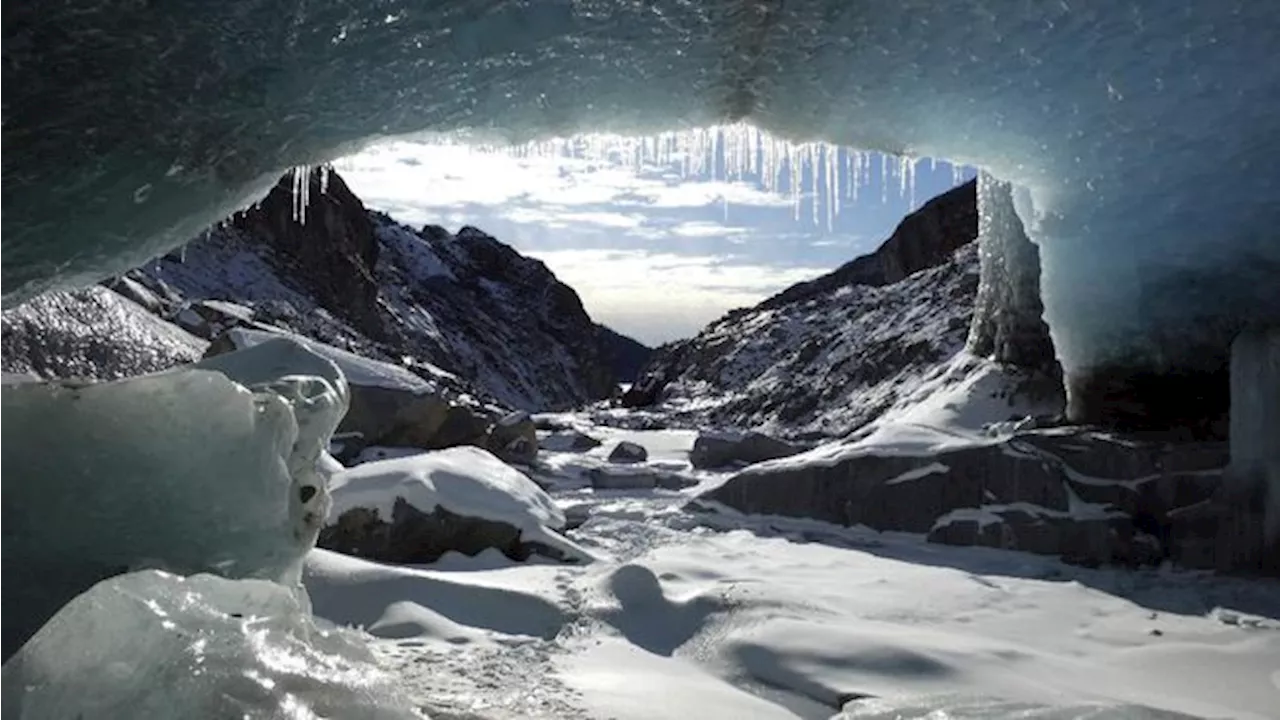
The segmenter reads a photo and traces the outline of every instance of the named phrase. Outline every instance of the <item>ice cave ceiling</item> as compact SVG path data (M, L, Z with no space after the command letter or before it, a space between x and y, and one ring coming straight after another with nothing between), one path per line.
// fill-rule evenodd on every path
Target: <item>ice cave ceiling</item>
M329 160L380 138L424 130L467 130L480 138L513 142L588 131L644 133L744 120L794 141L820 139L865 149L954 159L1016 184L1017 212L1041 252L1045 315L1068 378L1142 371L1219 372L1230 336L1245 324L1280 324L1280 248L1274 215L1280 183L1280 12L1258 0L948 0L652 0L470 0L435 2L271 0L141 2L73 0L5 4L3 23L4 302L9 305L50 286L84 284L169 249L262 194L285 168Z

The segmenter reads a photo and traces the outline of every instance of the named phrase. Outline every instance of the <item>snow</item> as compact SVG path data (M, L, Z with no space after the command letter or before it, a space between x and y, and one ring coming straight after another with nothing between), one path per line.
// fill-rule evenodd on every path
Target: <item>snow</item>
M689 494L661 491L598 494L562 476L600 463L609 444L623 438L648 447L651 467L686 468L693 432L592 427L586 415L561 414L558 421L610 441L589 453L543 451L543 471L563 477L552 485L552 501L585 509L587 521L569 536L599 559L590 565L518 564L492 553L473 558L449 556L430 566L392 567L317 550L308 557L305 582L319 616L365 629L374 651L417 703L443 717L656 720L693 717L829 718L841 711L841 701L874 694L878 699L849 702L841 719L894 717L1173 718L1176 714L1262 720L1280 706L1280 584L1164 569L1138 572L1073 567L1047 557L990 549L926 544L921 537L831 526L812 521L684 512ZM703 472L697 493L727 476ZM952 418L980 415L954 408Z
M353 385L401 390L412 393L432 393L437 389L435 385L410 371L388 363L363 357L298 335L243 328L235 328L228 331L226 336L237 348L251 347L276 337L289 337L305 344L308 348L332 361L340 367L349 384ZM424 362L420 362L415 365L421 367L438 377L453 378L452 374Z
M330 517L335 519L353 508L373 508L385 522L391 520L396 499L402 499L425 514L441 506L458 515L481 518L509 524L522 531L522 538L563 550L572 557L588 560L590 556L558 533L565 523L564 515L547 494L524 474L480 448L464 446L362 463L335 476L330 486L333 503Z

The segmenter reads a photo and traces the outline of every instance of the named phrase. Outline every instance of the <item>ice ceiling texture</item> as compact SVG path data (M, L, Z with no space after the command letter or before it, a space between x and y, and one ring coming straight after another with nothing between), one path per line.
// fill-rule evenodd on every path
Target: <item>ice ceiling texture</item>
M864 149L954 159L1021 187L1018 213L1042 256L1044 313L1071 386L1076 419L1106 419L1114 395L1131 404L1176 391L1184 398L1160 413L1223 411L1226 402L1224 362L1230 337L1246 323L1280 321L1280 245L1274 234L1274 200L1280 187L1280 64L1273 62L1280 20L1271 4L1252 0L1148 0L1141 2L1026 2L1022 0L713 0L706 2L577 0L432 2L122 2L76 0L6 6L4 28L4 287L6 305L52 285L82 284L171 248L262 194L283 169L332 159L378 138L417 131L469 130L480 139L515 142L580 132L646 133L744 120L791 141L819 139ZM1222 389L1205 400L1179 383L1217 374Z

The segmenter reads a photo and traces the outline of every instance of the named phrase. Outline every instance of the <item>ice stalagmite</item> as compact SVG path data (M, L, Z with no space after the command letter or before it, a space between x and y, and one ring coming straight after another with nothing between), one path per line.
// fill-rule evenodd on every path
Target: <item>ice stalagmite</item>
M1040 263L1038 249L1029 240L1014 205L1014 187L985 173L978 176L980 282L973 323L968 341L971 352L1031 370L1060 373L1047 326L1042 318L1043 308L1040 297Z

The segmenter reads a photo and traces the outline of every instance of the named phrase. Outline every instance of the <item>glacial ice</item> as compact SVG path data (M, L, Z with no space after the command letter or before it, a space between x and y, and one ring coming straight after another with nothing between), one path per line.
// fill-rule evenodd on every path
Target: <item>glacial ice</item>
M329 509L328 477L336 464L323 450L347 407L347 387L337 366L294 342L282 338L184 368L109 383L82 385L27 383L3 386L5 497L3 505L3 647L7 658L66 602L104 578L137 569L156 568L183 574L207 572L230 578L263 578L298 587L303 557L312 546Z
M304 593L264 580L231 580L206 574L185 577L148 569L104 580L66 605L2 668L3 715L32 719L89 718L108 720L167 720L171 718L277 718L295 720L326 717L377 720L418 717L387 674L381 670L365 645L348 631L316 625Z
M78 285L170 249L264 193L281 171L334 158L378 139L422 131L465 132L468 142L516 143L584 132L644 135L746 121L785 142L814 140L917 157L940 157L971 165L1026 190L1019 212L1029 238L1040 246L1045 316L1067 375L1113 364L1166 368L1222 365L1231 336L1247 322L1280 323L1280 298L1272 282L1280 263L1270 217L1280 183L1280 140L1272 121L1280 105L1280 66L1273 62L1280 17L1268 3L1251 0L1077 3L964 0L959 3L817 0L747 6L725 0L678 2L511 3L481 12L474 0L455 0L426 7L394 2L298 6L278 2L108 7L97 0L16 5L3 27L10 92L4 134L5 303L11 303L51 285ZM108 97L110 113L95 110Z

